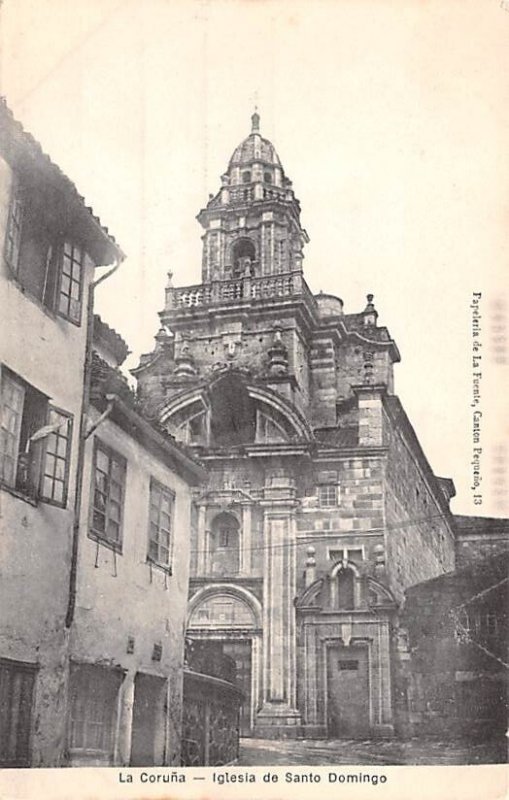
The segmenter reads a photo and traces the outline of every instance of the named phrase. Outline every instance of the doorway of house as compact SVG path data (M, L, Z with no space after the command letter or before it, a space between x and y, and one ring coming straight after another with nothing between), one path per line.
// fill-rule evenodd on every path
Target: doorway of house
M227 640L223 642L223 653L231 658L235 661L236 669L236 683L242 691L244 695L244 701L240 709L240 717L239 721L240 735L243 737L248 737L252 735L251 721L251 691L252 669L252 641L251 639L238 641Z
M136 673L135 682L132 728L131 755L131 766L150 766L161 765L164 760L164 730L166 683L165 679L143 673Z
M329 738L363 738L369 735L369 695L368 650L366 646L356 645L349 646L337 645L328 648L327 657L327 726Z

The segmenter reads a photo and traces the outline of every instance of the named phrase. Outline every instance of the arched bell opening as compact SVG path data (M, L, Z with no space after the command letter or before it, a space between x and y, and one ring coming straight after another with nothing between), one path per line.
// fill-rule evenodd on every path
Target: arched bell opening
M235 277L246 276L252 275L253 271L253 266L256 259L256 251L254 243L251 239L243 237L237 240L233 246L232 257L233 273Z

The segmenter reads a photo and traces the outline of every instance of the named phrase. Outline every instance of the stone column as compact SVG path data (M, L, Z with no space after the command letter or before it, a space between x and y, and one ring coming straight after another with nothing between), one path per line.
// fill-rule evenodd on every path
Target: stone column
M266 499L261 504L265 506L264 523L264 579L263 602L263 646L262 707L257 716L256 725L256 734L267 738L296 737L300 729L300 715L296 707L296 663L295 610L293 602L295 597L295 553L296 529L294 503L291 490L280 487L265 490Z

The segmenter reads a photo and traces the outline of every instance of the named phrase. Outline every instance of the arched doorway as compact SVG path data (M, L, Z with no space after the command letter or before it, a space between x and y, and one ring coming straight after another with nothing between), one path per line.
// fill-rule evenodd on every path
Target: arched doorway
M187 634L188 639L200 642L202 653L206 654L208 646L212 655L219 649L225 655L235 663L235 683L243 692L244 700L240 710L239 724L241 736L251 736L259 691L260 652L261 644L261 609L259 601L246 590L226 584L220 584L215 587L200 589L191 600Z

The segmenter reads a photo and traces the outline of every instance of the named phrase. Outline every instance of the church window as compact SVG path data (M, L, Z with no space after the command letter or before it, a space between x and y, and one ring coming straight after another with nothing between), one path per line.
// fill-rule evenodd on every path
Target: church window
M242 179L243 183L249 183L251 180L251 172L249 171L244 171L242 175Z
M333 484L323 484L318 486L319 503L321 507L334 507L338 505L338 486Z
M270 172L265 172L264 175L264 181L269 184L272 183L272 176Z

